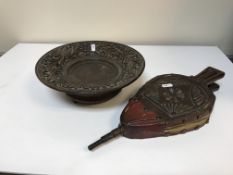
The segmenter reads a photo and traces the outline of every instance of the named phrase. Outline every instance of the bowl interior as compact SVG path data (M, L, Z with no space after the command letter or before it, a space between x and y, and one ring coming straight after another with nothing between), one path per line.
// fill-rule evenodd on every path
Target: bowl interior
M50 51L40 58L36 66L36 73L41 82L53 89L64 92L71 95L86 97L99 96L102 94L108 93L119 90L136 80L140 76L144 69L145 64L144 59L141 54L134 49L128 46L122 44L102 41L86 41L84 42L80 42L68 44L58 47Z

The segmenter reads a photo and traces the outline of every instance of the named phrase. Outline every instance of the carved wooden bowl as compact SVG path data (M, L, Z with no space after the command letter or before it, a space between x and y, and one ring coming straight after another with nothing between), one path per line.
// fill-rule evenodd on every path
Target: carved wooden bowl
M111 42L101 41L85 41L83 42L79 42L63 45L54 49L43 55L37 63L35 68L36 74L40 81L50 88L63 92L70 96L75 102L89 104L93 104L103 102L111 98L120 92L122 88L128 85L137 79L143 72L145 65L144 57L134 49L126 45Z

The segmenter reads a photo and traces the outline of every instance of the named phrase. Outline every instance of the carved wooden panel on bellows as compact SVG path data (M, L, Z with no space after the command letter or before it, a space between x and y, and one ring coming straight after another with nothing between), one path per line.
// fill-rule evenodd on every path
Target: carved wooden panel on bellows
M210 104L213 100L214 96L213 95L207 87L206 85L200 83L189 77L181 75L175 74L166 74L168 75L163 75L156 77L150 81L141 89L139 91L136 96L138 98L148 102L155 108L166 114L171 119L175 118L189 114L196 113L209 109L212 104Z

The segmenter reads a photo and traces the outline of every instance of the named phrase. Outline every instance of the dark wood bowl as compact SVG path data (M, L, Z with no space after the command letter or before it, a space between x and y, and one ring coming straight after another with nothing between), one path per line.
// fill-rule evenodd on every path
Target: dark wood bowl
M103 102L110 99L121 91L121 89L136 80L143 72L145 65L144 57L134 49L126 45L111 42L101 41L84 41L80 42L72 43L60 46L50 51L41 57L37 63L35 70L37 76L42 83L51 88L65 93L71 97L75 102L87 104L93 104Z

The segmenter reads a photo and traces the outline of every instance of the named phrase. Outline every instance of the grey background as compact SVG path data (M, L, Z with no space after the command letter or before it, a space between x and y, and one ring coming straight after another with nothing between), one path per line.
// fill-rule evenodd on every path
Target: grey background
M138 0L37 0L0 0L0 52L5 52L19 42L61 42L63 43L84 40L108 40L130 44L151 44L174 45L217 45L226 55L233 55L233 0Z

